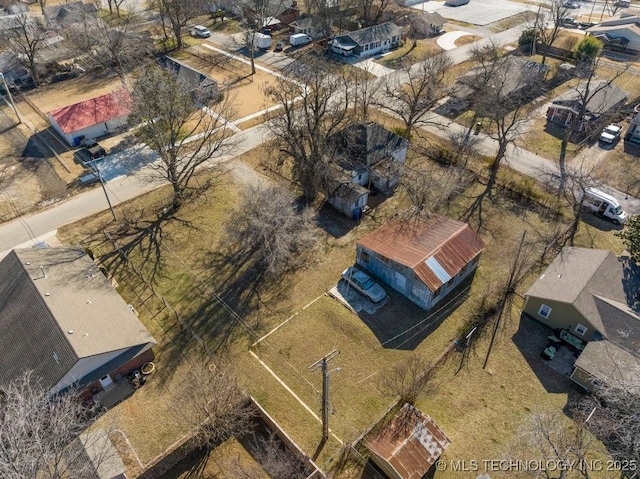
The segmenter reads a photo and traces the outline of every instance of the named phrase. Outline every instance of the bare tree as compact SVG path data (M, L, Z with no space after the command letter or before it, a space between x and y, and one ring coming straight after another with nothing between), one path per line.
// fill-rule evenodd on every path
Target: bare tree
M176 212L185 201L209 188L212 184L212 179L196 184L192 181L198 168L208 165L210 171L222 172L220 157L231 150L234 145L229 122L233 116L232 99L227 95L222 95L214 88L187 84L181 81L171 72L156 66L149 66L138 79L133 94L134 107L129 119L131 125L138 126L137 135L159 154L160 160L151 165L155 173L154 177L169 182L173 188L172 210ZM206 104L211 102L211 108Z
M42 381L30 372L26 372L21 376L0 386L0 476L4 479L29 479L33 478L52 479L71 477L82 479L95 478L94 466L85 457L84 448L74 440L98 418L98 406L83 404L76 395L76 390L72 389L61 395L50 396L49 391ZM97 462L108 459L109 451L92 436L88 436L83 442L95 450Z
M172 35L176 42L176 46L178 49L183 47L182 36L182 31L192 19L201 15L208 13L207 4L206 0L157 0L157 6L159 10L162 21L163 29L165 28L165 23L168 22Z
M306 3L309 13L317 16L324 36L331 36L333 30L333 26L339 22L344 13L345 2L336 2L333 0L310 0Z
M413 405L418 398L432 385L433 373L430 362L425 357L417 355L413 355L404 361L396 365L389 371L382 376L379 383L379 387L384 394L389 397L400 396L400 403L408 403Z
M615 372L610 375L607 384L599 382L592 392L581 399L575 407L579 417L585 421L588 428L604 443L614 460L620 461L622 477L632 477L640 461L640 395L638 387L640 383L640 360L627 352L628 359L624 360L622 355L610 352L606 361L611 363Z
M594 448L594 437L581 423L570 423L568 418L554 412L536 411L529 416L523 423L518 432L516 442L511 446L510 456L516 458L526 457L541 464L551 465L547 468L543 467L527 469L522 471L536 478L557 479L566 479L578 477L588 478L589 474L587 458Z
M535 19L533 44L535 49L535 41L539 41L542 46L542 58L541 63L545 65L547 57L548 49L553 46L558 37L565 18L567 18L569 9L565 0L552 0L548 7L543 10L541 6Z
M280 0L276 3L266 0L242 0L241 4L243 21L245 31L243 37L245 47L248 50L251 64L251 74L256 74L255 61L255 49L256 51L255 41L256 33L268 24L269 20L277 15L284 4L284 0Z
M447 83L447 73L452 64L450 57L446 54L429 55L415 66L406 61L401 70L401 77L395 75L387 77L382 96L377 103L379 107L401 118L404 124L405 136L409 137L418 127L435 122L429 116L429 112L442 100L452 92ZM398 78L402 78L399 83Z
M275 83L266 87L265 92L272 103L279 106L269 124L273 147L273 151L280 152L276 167L281 168L290 166L293 179L299 182L303 195L308 202L313 201L323 185L328 173L327 157L331 150L329 138L347 125L352 115L352 104L349 98L349 84L342 76L329 74L319 63L308 63L298 77L299 81L297 87L288 79L280 77ZM289 71L290 76L296 74Z
M373 67L368 65L363 68L357 68L353 70L348 78L351 86L351 93L353 96L355 115L355 119L359 121L368 121L370 108L374 105L376 96L381 87L381 83L377 81L372 71Z
M440 168L431 167L427 168L421 165L411 166L406 166L401 183L401 191L409 198L410 206L405 215L410 217L423 218L447 208L469 185L472 177L464 168L455 164L451 164Z
M375 25L379 23L388 7L391 4L390 0L359 0L359 5L363 12L364 19L367 26Z
M20 14L14 17L14 28L7 31L5 35L6 45L11 52L18 58L29 71L36 86L40 83L39 78L37 60L37 54L44 44L47 33L43 20L26 14Z
M271 278L279 278L285 273L301 265L307 260L317 241L315 226L315 212L309 207L301 209L296 205L295 198L284 187L278 186L263 187L254 185L247 190L236 211L235 219L228 228L231 243L240 248L239 254L257 258L256 261L258 268Z
M590 108L599 108L598 103L603 103L602 97L606 98L608 89L615 88L615 80L625 73L629 66L625 66L622 70L619 70L610 77L606 79L596 79L596 73L599 63L598 58L593 58L589 60L581 62L580 69L585 80L572 88L574 100L569 123L564 126L564 131L560 147L559 158L560 180L558 187L558 192L561 193L565 188L569 174L567 167L567 151L569 142L581 131L587 134L585 122L585 117Z
M239 386L233 371L228 364L219 358L209 363L201 361L192 364L182 378L172 388L170 392L172 399L172 408L179 421L192 428L194 433L192 446L210 449L233 437L238 437L253 431L256 412Z
M501 56L497 54L489 54L491 65L481 67L479 75L479 81L474 88L473 107L477 116L488 118L481 125L482 132L497 142L497 150L489 166L488 178L484 190L476 199L466 212L466 219L470 218L474 212L478 212L481 219L482 203L485 197L491 197L501 165L509 146L514 144L519 137L526 121L530 102L541 89L542 77L539 70L529 68L529 65L509 56Z
M126 73L131 69L143 63L152 56L154 47L151 39L146 35L134 33L135 26L132 15L120 20L115 28L102 21L92 18L83 23L80 28L73 28L66 32L67 37L82 52L92 51L92 59L101 67L112 69L116 72L124 88L129 89L126 79Z
M250 446L252 454L256 461L260 466L253 464L244 464L240 460L236 460L232 468L233 475L239 479L261 479L265 477L265 473L271 478L303 479L308 477L308 472L303 461L285 447L282 442L274 432L270 431L267 435L262 435L254 438Z

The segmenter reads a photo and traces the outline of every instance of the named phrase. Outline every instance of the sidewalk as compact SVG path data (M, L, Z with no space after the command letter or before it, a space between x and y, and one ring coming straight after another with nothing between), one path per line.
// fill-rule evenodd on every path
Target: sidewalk
M39 238L56 229L100 212L106 210L108 206L102 189L98 186L84 193L77 195L46 210L32 215L21 217L4 224L0 225L0 253L19 245L29 246L36 244ZM153 171L147 166L134 175L122 176L107 183L106 187L111 201L114 206L152 190L165 183L153 181L149 179ZM233 154L220 158L221 161L229 160L263 143L266 129L263 124L234 135L239 144L234 149Z

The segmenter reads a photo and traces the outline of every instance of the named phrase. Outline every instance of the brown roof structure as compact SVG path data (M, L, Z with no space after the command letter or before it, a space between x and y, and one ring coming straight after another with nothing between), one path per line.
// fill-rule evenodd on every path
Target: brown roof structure
M480 237L465 223L450 218L435 216L429 222L396 220L385 224L360 240L359 245L412 269L420 279L431 291L435 291L461 270L482 252L484 244Z
M424 476L450 444L450 440L438 426L433 419L407 403L400 410L367 445L374 461L389 477L400 479L418 479Z

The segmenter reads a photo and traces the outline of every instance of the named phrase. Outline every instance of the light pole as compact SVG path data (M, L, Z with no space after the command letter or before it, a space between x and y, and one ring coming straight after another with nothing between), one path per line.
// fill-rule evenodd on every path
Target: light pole
M7 97L8 95L13 110L16 115L18 120L18 124L22 123L21 119L16 107L12 96L10 91L8 87L3 73L1 71L0 73L0 77L4 86L5 91L7 92Z
M111 213L113 217L114 221L117 221L117 218L106 189L104 180L98 167L96 161L97 160L93 158L92 163L95 171L98 176L100 182L104 193Z

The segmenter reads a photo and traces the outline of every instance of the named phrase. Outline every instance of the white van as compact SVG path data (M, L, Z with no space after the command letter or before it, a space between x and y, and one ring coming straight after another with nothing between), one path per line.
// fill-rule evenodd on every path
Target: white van
M627 213L623 211L618 200L612 196L602 191L592 188L587 188L582 195L580 199L582 203L582 207L587 210L600 217L607 219L615 224L624 224L627 219Z

